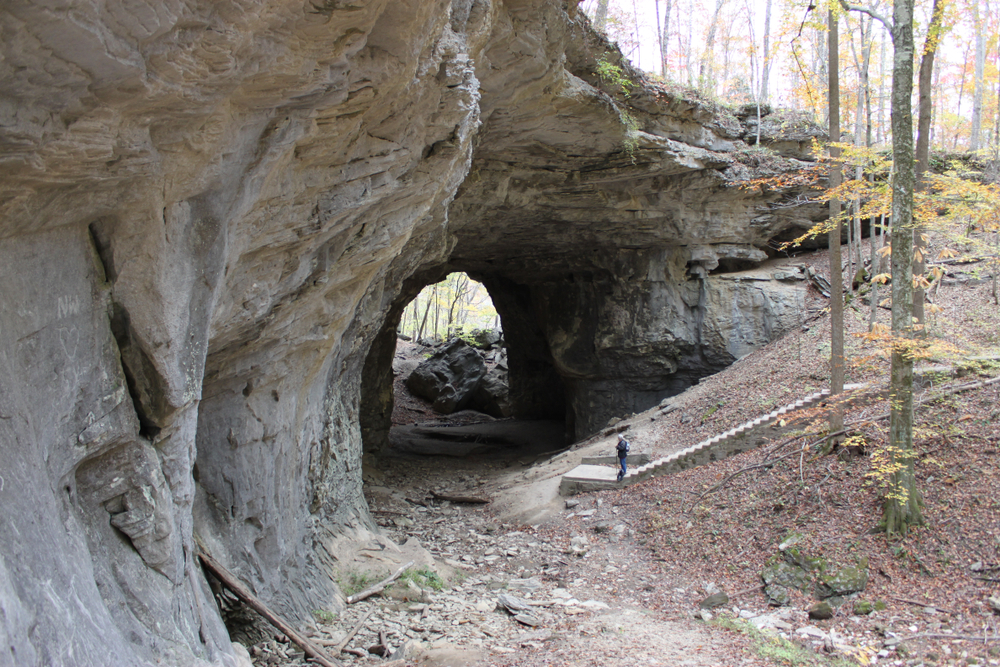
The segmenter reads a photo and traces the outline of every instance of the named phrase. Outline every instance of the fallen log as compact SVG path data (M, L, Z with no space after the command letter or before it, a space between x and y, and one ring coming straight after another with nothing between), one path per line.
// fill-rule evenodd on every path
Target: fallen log
M286 621L270 609L245 586L226 568L209 554L199 542L198 547L198 555L204 567L239 599L257 612L303 650L309 658L324 667L341 667L342 663L332 659L318 646L308 639L300 634Z
M373 595L382 591L387 586L401 576L405 570L414 565L414 561L409 561L393 574L369 588L357 594L346 597L346 603L351 604L363 600Z
M387 642L386 634L384 630L379 630L379 643L370 647L367 649L369 654L377 655L381 657L388 657L389 649Z
M446 501L457 503L480 504L488 504L492 501L488 498L484 498L469 496L455 496L439 494L433 491L432 490L432 495L435 500Z
M344 638L342 641L337 644L334 650L336 654L343 652L347 652L346 647L350 641L360 630L374 612L374 608L368 611L365 615Z
M956 612L950 609L934 603L930 603L901 597L892 596L890 599L926 608L936 609L954 615Z

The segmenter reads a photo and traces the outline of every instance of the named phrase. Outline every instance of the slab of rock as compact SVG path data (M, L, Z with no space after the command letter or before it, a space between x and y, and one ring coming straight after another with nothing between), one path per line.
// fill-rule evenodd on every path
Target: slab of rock
M567 553L581 557L589 551L589 541L584 535L579 535L571 538L569 549Z
M530 604L524 600L515 596L508 594L502 593L498 595L498 602L510 612L514 613L531 610L532 608Z
M818 628L811 626L804 626L795 630L796 634L815 640L824 641L828 636L828 634Z
M832 618L834 614L834 611L831 605L826 601L821 601L812 605L807 611L810 618L817 620L824 620Z
M523 633L518 636L517 640L522 643L525 642L543 642L552 639L553 635L551 631L547 629L543 630Z
M502 339L502 331L495 329L476 329L471 332L470 336L476 346L481 349L487 350L495 346L499 345Z
M536 627L541 625L541 621L534 615L525 612L521 612L514 615L515 620L524 625L531 627Z
M593 600L588 600L583 602L577 605L585 609L596 611L610 609L610 606L608 604L601 601Z
M508 582L508 588L512 590L533 592L539 590L542 586L542 582L534 576L530 578L520 579L513 579Z
M699 607L703 609L711 609L728 604L729 598L727 594L721 591L705 598L699 603Z
M778 614L764 614L757 616L752 616L749 620L754 626L761 630L772 629L780 631L789 632L793 630L794 626Z
M848 566L829 569L820 575L817 587L817 595L822 598L828 598L836 596L841 597L866 590L868 579L867 559L862 559L862 562L855 566Z
M789 593L789 589L806 590L812 586L812 580L809 574L799 566L790 564L781 558L776 557L771 559L760 575L765 585L765 593L770 604L777 606L784 606L790 603L791 597Z

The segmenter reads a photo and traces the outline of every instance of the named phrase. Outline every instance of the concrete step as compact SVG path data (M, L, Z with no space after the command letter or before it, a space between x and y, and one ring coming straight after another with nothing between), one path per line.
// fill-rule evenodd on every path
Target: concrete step
M609 466L585 465L580 465L564 475L560 484L560 494L566 496L588 491L619 488L623 485L617 481L617 469Z
M618 465L618 458L614 455L605 455L607 456L584 457L580 460L582 465ZM642 452L638 453L631 453L627 456L626 462L629 467L641 465L647 463L651 460L650 456L648 452Z

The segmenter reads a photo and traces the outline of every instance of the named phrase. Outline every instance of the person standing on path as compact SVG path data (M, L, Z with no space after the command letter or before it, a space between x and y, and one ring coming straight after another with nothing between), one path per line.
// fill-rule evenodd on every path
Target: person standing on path
M621 433L619 434L616 449L618 458L619 458L620 469L617 476L617 481L622 481L627 471L627 458L630 448L630 444Z

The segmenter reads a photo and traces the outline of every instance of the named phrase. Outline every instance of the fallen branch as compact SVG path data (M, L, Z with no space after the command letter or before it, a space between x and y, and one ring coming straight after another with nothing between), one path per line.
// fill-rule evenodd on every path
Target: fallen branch
M337 644L334 650L336 654L343 652L350 652L345 650L345 648L350 641L360 630L374 612L375 608L371 608L365 615L344 638L344 639Z
M914 408L922 406L926 404L945 397L966 391L977 389L992 385L1000 381L1000 375L988 380L960 385L954 386L925 397L914 401ZM890 418L890 412L886 412L874 417L857 420L847 425L851 426L883 420Z
M954 615L956 612L933 603L927 603L915 600L899 597L893 597L890 599L926 608L931 608L940 610Z
M987 642L1000 640L1000 636L995 636L991 637L985 636L956 635L940 633L924 633L900 637L898 638L901 642L915 639L948 639L957 640Z
M834 437L846 432L846 429L828 436L824 436L820 439L804 446L799 450L795 450L772 459L768 459L760 463L751 465L734 472L714 487L707 490L698 496L692 503L687 512L691 511L703 497L715 493L723 488L731 481L741 474L757 469L771 467L776 463L795 455L801 451L803 453L807 450L827 441L830 437ZM797 436L788 440L780 446L771 450L774 452L804 436Z
M202 544L198 541L198 555L204 567L238 598L257 612L298 646L313 660L324 667L340 667L342 663L332 659L318 646L305 637L299 634L289 623L272 611L247 588L227 569L207 552Z
M395 572L387 578L379 582L373 586L357 594L349 596L345 599L348 604L352 604L365 599L380 592L391 583L401 576L405 570L414 565L414 561L409 561Z
M384 630L380 630L378 634L379 636L379 643L367 649L369 654L377 655L381 657L388 657L389 649L387 642L386 634Z
M478 504L488 504L492 501L488 498L484 498L469 496L454 496L439 494L431 490L432 497L437 500L459 503Z
M330 639L316 638L313 642L322 647L327 648L338 646L340 642L336 640Z
M926 262L926 266L949 265L972 264L995 258L995 255L988 255L981 257L964 257Z
M731 600L732 599L750 593L764 589L764 584L759 584L749 588L739 591L729 596Z

